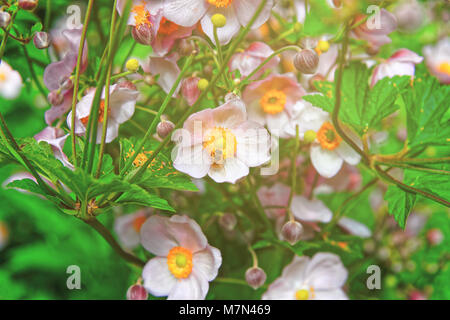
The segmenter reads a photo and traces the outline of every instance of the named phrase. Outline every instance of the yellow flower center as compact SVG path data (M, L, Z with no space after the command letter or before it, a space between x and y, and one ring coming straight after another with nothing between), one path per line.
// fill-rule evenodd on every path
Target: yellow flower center
M337 148L340 144L342 140L343 139L339 136L334 127L330 122L325 122L321 127L317 133L317 138L322 148L329 150L333 150Z
M439 72L446 73L444 74L450 75L450 63L448 62L444 62L440 64L439 64L438 68L437 68Z
M192 256L192 252L186 248L180 247L173 247L169 252L167 257L167 261L168 267L171 273L178 279L182 279L188 277L192 271L193 265Z
M219 8L220 7L226 7L230 5L233 1L234 0L207 0L207 2L213 5L214 5Z
M131 12L135 14L135 22L136 26L139 26L144 24L148 26L151 26L150 17L150 13L146 8L145 4L142 0L142 2L140 5L136 5L132 8Z
M134 230L138 233L139 233L142 226L146 220L146 217L144 216L138 216L133 220L133 224L132 225Z
M216 127L206 132L205 139L204 138L203 146L214 160L214 163L219 164L223 162L226 158L234 157L236 153L237 145L236 137L229 129L218 127Z
M285 107L286 101L286 94L283 92L279 90L269 90L269 91L264 94L264 95L260 100L260 105L264 112L266 113L273 114L277 114L283 111Z
M315 296L313 287L310 287L309 290L304 288L305 289L301 289L297 291L296 290L295 296L296 300L307 300L310 298L314 298L314 296ZM310 295L311 292L311 297Z
M164 35L169 35L175 32L179 29L179 26L163 17L161 21L160 20L160 24L158 32Z

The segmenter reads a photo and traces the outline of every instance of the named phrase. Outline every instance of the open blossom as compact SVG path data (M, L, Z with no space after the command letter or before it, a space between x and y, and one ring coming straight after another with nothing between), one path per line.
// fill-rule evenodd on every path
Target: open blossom
M45 70L43 79L46 86L50 91L62 96L63 98L59 104L52 106L50 110L46 111L45 116L46 123L50 126L55 120L61 118L70 109L72 101L73 91L70 78L76 67L81 36L82 32L82 28L77 28L75 29L66 29L61 32L64 41L60 41L65 45L61 48L57 48L63 57L60 61L54 62L48 65ZM81 73L87 68L88 59L87 58L88 53L87 43L85 43L81 63ZM53 47L59 43L52 43Z
M134 89L124 85L116 84L109 87L110 94L109 105L107 115L108 119L105 143L108 143L114 140L118 136L119 126L131 118L134 114L136 101L140 93ZM88 123L91 109L95 93L95 90L92 90L82 98L78 103L76 107L76 112L75 133L78 135L85 134ZM104 116L105 100L105 89L104 87L100 103L98 120L97 143L100 143L102 138L102 131ZM67 120L67 124L71 129L71 123L72 111L68 115Z
M302 98L306 93L300 84L296 81L294 77L289 75L272 75L262 80L254 82L247 86L243 93L243 101L246 103L249 117L249 119L256 122L267 126L271 134L284 138L289 137L289 135L285 130L292 118L294 104Z
M435 46L427 46L422 50L425 56L426 64L431 73L437 77L441 83L446 84L450 84L450 37L441 39Z
M397 27L397 22L395 16L391 13L385 9L380 10L379 18L375 17L371 17L365 22L352 29L353 36L359 39L366 40L370 49L376 51L382 46L392 42L388 35L394 31ZM356 19L355 17L354 25L358 24L367 17L364 15L359 15Z
M290 188L282 183L276 183L271 187L263 186L257 191L257 195L263 207L270 207L268 206L281 207L279 208L271 208L265 209L266 214L271 218L277 218L281 217L284 218L289 200L290 192Z
M269 46L262 42L254 42L243 52L235 53L231 58L228 65L231 71L235 70L239 70L242 77L247 77L274 52ZM255 80L262 76L265 71L274 69L280 62L280 59L277 55L268 62L257 72L249 79Z
M0 60L0 95L6 99L15 99L20 93L23 84L22 79L19 73L11 68L12 67L3 60Z
M371 80L371 86L375 85L377 81L381 80L382 78L387 77L391 78L395 76L404 76L402 75L414 76L415 70L415 65L421 63L423 60L423 58L411 51L407 49L401 49L396 52L389 58L385 61L375 67Z
M39 142L43 141L48 143L51 147L54 153L56 159L60 160L64 165L70 168L73 168L73 165L69 162L68 158L63 151L64 144L69 134L66 134L64 130L60 128L52 127L47 127L33 137Z
M114 225L114 229L118 236L120 241L125 247L129 249L133 249L140 244L140 231L142 226L145 222L148 216L146 210L141 210L131 214L125 214L120 216L115 219Z
M226 26L217 30L219 40L221 44L227 44L236 33L240 30L240 26L246 26L249 22L260 4L262 0L173 0L165 2L164 12L164 16L169 20L182 26L188 27L193 25L200 21L203 30L214 43L213 28L211 17L215 14L220 13L226 17ZM252 26L252 29L257 29L269 18L274 2L273 0L268 0L261 12Z
M177 61L179 58L178 54L173 53L169 55L164 57L150 57L148 63L143 63L142 66L143 70L147 73L149 73L154 76L159 75L157 82L164 92L169 93L177 78L180 73L180 70L177 64ZM174 98L180 89L181 84L175 89Z
M234 183L249 173L249 167L255 167L263 164L269 160L270 138L267 130L257 123L248 121L244 103L239 99L235 98L214 109L206 109L191 115L184 124L182 129L176 131L171 138L178 143L172 153L173 164L176 169L195 178L201 178L208 174L214 180L219 183L226 182Z
M351 165L355 165L359 163L360 159L360 155L347 144L337 132L332 123L328 113L319 108L313 106L308 102L303 100L296 103L294 107L294 116L289 128L289 131L294 134L296 125L299 127L299 135L302 140L306 131L315 132L315 138L311 145L310 151L311 161L314 167L320 175L326 178L330 178L336 175L342 167L344 161ZM344 129L346 133L356 144L360 144L359 139L348 129Z
M155 296L168 296L168 299L181 300L201 300L205 298L209 288L209 282L216 278L222 262L221 253L217 248L210 246L199 225L193 220L185 216L175 215L170 218L156 215L150 217L143 225L141 229L141 242L144 248L157 256L147 262L143 270L142 275L144 282L144 286L148 292Z
M281 277L274 281L263 295L262 299L267 300L344 300L348 299L342 288L346 281L348 273L338 255L330 253L317 253L311 258L304 256L301 257L295 256L292 262L284 268Z

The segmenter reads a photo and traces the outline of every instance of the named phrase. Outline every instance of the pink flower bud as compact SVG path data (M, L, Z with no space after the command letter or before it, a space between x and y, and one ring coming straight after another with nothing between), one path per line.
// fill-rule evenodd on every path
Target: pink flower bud
M6 28L9 24L11 20L11 17L9 13L4 11L0 11L0 27L2 28Z
M298 242L300 238L303 231L303 227L302 226L299 222L295 221L288 221L282 228L281 233L284 239L290 243L292 245L293 245Z
M430 229L426 234L427 241L432 245L439 245L441 242L442 244L443 238L444 238L441 230L436 228L434 229Z
M159 137L164 138L168 136L173 130L175 127L174 123L168 120L162 120L157 126L157 132L159 136Z
M62 104L64 100L64 96L59 92L56 90L54 91L52 91L49 93L47 98L50 104L54 106L58 106Z
M38 4L38 0L19 0L18 4L21 9L28 10L32 10L36 8Z
M245 276L247 282L253 289L257 289L262 286L265 282L267 277L266 274L263 269L262 269L258 267L254 267L250 268L246 271Z
M145 45L151 45L152 39L152 33L151 28L149 25L145 24L141 24L133 27L132 31L132 35L135 40L139 43Z
M147 300L148 298L148 294L144 287L142 285L136 284L131 286L130 286L127 292L126 297L127 295L127 300Z
M314 74L316 71L318 67L319 61L319 57L315 51L311 49L304 49L296 54L294 58L294 65L298 71L299 71L304 74Z
M235 215L230 213L224 213L219 219L219 223L224 229L228 231L232 231L235 227L237 223L237 220Z
M33 42L36 48L39 49L45 49L49 47L51 42L51 40L50 35L46 32L37 32L34 37L33 40Z

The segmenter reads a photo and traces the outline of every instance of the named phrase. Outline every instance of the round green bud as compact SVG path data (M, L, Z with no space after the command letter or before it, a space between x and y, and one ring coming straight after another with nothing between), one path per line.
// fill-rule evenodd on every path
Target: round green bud
M226 24L226 18L223 14L217 13L218 14L214 14L211 18L211 21L214 27L219 28L221 28L225 26Z
M126 69L131 72L136 72L139 68L139 61L136 59L129 59L126 64Z
M294 25L294 31L295 33L299 33L303 28L303 27L302 23L298 22L297 21Z
M197 85L199 90L204 91L208 87L209 83L210 82L206 79L203 78L199 80Z
M304 137L304 142L307 143L313 143L311 142L315 141L317 135L315 131L311 130L309 130L305 132Z

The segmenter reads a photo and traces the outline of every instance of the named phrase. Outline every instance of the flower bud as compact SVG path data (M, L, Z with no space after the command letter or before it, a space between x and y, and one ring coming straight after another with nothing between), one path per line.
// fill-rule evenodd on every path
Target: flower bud
M11 17L9 13L4 11L0 11L0 28L6 28L9 24L11 20Z
M38 4L38 0L19 0L18 4L21 9L28 10L32 10L36 8Z
M219 28L221 28L225 26L226 24L226 18L223 14L217 13L218 14L214 14L211 18L211 21L214 27Z
M265 282L267 277L266 274L263 269L262 269L258 267L251 267L246 271L245 276L247 283L255 290L262 286Z
M198 84L198 88L202 91L207 90L205 89L209 86L209 82L208 80L203 78L199 80L197 86Z
M219 217L219 224L226 230L228 231L232 231L235 227L237 223L237 220L235 215L230 213L225 213Z
M181 39L179 43L179 52L181 56L188 56L196 52L196 47L193 41L191 40Z
M318 67L319 61L319 57L317 53L313 50L309 49L303 49L302 51L297 53L294 58L294 65L298 71L302 72L304 74L314 74L316 71Z
M426 236L428 242L432 245L438 245L441 243L442 243L444 237L440 229L434 228L436 229L431 229L427 231Z
M148 294L146 290L142 285L136 284L131 286L130 286L128 290L127 291L127 295L126 293L127 300L147 300L148 298Z
M58 106L62 104L64 100L64 96L57 90L54 90L49 93L47 98L50 104L54 106Z
M46 32L37 32L34 37L33 40L33 42L36 48L39 49L45 49L49 47L51 42L51 40L50 35Z
M139 69L140 65L138 60L136 59L129 59L126 63L126 69L131 72L137 72Z
M134 26L132 29L132 35L135 40L139 43L145 45L151 45L152 39L152 37L151 26L150 26L146 24L139 24L141 25Z
M284 239L290 243L292 245L293 245L298 242L303 232L303 228L301 224L299 222L295 221L288 221L282 228L281 233Z
M303 139L305 143L313 143L311 142L315 141L317 135L315 131L311 130L307 130L304 135L304 139Z
M159 136L159 137L164 138L168 136L173 130L175 128L175 124L172 122L171 121L162 119L162 121L158 123L157 128L157 132Z

